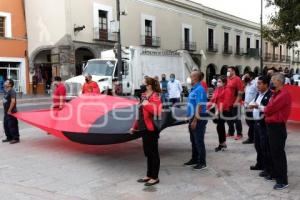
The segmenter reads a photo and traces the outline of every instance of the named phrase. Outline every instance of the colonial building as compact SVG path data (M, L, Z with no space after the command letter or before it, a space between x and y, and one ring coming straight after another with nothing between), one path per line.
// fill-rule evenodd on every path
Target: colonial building
M296 74L300 74L300 42L297 42L297 46L291 49L292 61L292 70L291 68L293 75L294 73Z
M24 9L22 0L0 0L0 93L4 92L3 91L3 84L6 79L10 78L15 81L15 89L19 92L26 93L28 89L27 84L28 77L27 76L27 41Z
M121 0L121 37L123 46L139 46L172 50L184 49L188 50L203 72L207 74L206 78L209 84L214 74L225 74L227 66L237 66L240 74L247 70L253 70L258 73L259 71L260 28L259 24L224 13L187 0ZM53 75L60 75L65 79L80 74L84 64L88 59L100 57L100 52L105 49L114 48L117 38L112 21L116 21L116 0L26 0L26 13L29 41L30 69L30 78L35 74L41 86L45 87Z
M265 71L269 68L273 68L273 67L280 71L289 71L291 68L291 49L289 49L286 45L282 44L275 46L270 42L266 41L265 40L263 45L264 53L263 57L264 63L264 71Z

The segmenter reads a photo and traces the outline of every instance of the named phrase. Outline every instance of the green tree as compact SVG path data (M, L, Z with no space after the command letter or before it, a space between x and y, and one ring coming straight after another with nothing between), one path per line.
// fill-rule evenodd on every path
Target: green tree
M281 43L287 44L289 47L293 47L296 41L300 41L300 0L267 0L267 7L274 6L278 9L269 19L268 25L264 26L263 30L263 34L264 38L271 42L276 46Z

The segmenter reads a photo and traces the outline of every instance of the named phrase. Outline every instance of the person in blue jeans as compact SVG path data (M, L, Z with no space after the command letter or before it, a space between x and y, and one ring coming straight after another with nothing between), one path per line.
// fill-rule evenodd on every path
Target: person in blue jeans
M168 102L168 80L166 78L166 74L162 74L161 77L160 86L162 91L161 95L161 99L162 103L164 103Z
M186 166L194 166L193 169L198 170L202 170L207 168L206 161L206 151L204 139L205 133L206 132L207 118L206 106L207 102L207 95L205 89L201 86L200 82L201 78L201 73L198 71L193 71L190 76L192 83L192 88L188 98L188 105L187 114L190 119L189 126L189 130L192 147L192 158L187 162L183 164Z

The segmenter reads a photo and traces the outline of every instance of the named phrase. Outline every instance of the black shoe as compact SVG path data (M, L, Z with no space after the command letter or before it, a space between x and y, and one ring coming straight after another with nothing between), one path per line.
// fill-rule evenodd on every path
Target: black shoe
M140 183L145 183L149 181L150 179L151 178L147 179L141 178L142 179L138 179L137 182Z
M11 141L12 140L6 139L1 141L4 143L6 143Z
M263 178L265 179L265 180L269 182L274 182L275 180L276 179L269 175Z
M192 159L191 160L185 163L184 162L184 166L188 166L195 165L198 163Z
M267 172L263 171L259 173L259 176L262 177L268 177L269 175Z
M243 140L242 144L253 144L254 142L249 139L248 139L244 141Z
M250 170L254 170L257 171L263 170L262 167L261 167L257 165L253 166L250 166Z
M145 185L146 186L148 187L151 186L158 184L160 182L159 179L153 183L146 182Z
M205 165L201 164L198 164L192 168L195 170L203 170L207 168L208 167L204 164Z
M274 188L273 186L274 190L282 190L288 187L290 185L286 184L277 184L279 183L275 184Z
M227 150L227 145L226 144L224 145L219 145L219 146L215 148L215 152L224 151L226 148Z
M12 140L8 143L13 144L15 144L20 142L20 140Z

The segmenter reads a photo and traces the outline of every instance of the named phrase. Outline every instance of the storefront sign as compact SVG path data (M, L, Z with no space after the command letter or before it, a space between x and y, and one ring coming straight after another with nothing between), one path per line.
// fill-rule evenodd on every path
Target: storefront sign
M155 50L143 49L140 55L158 56L180 56L180 53L176 51L168 50Z

